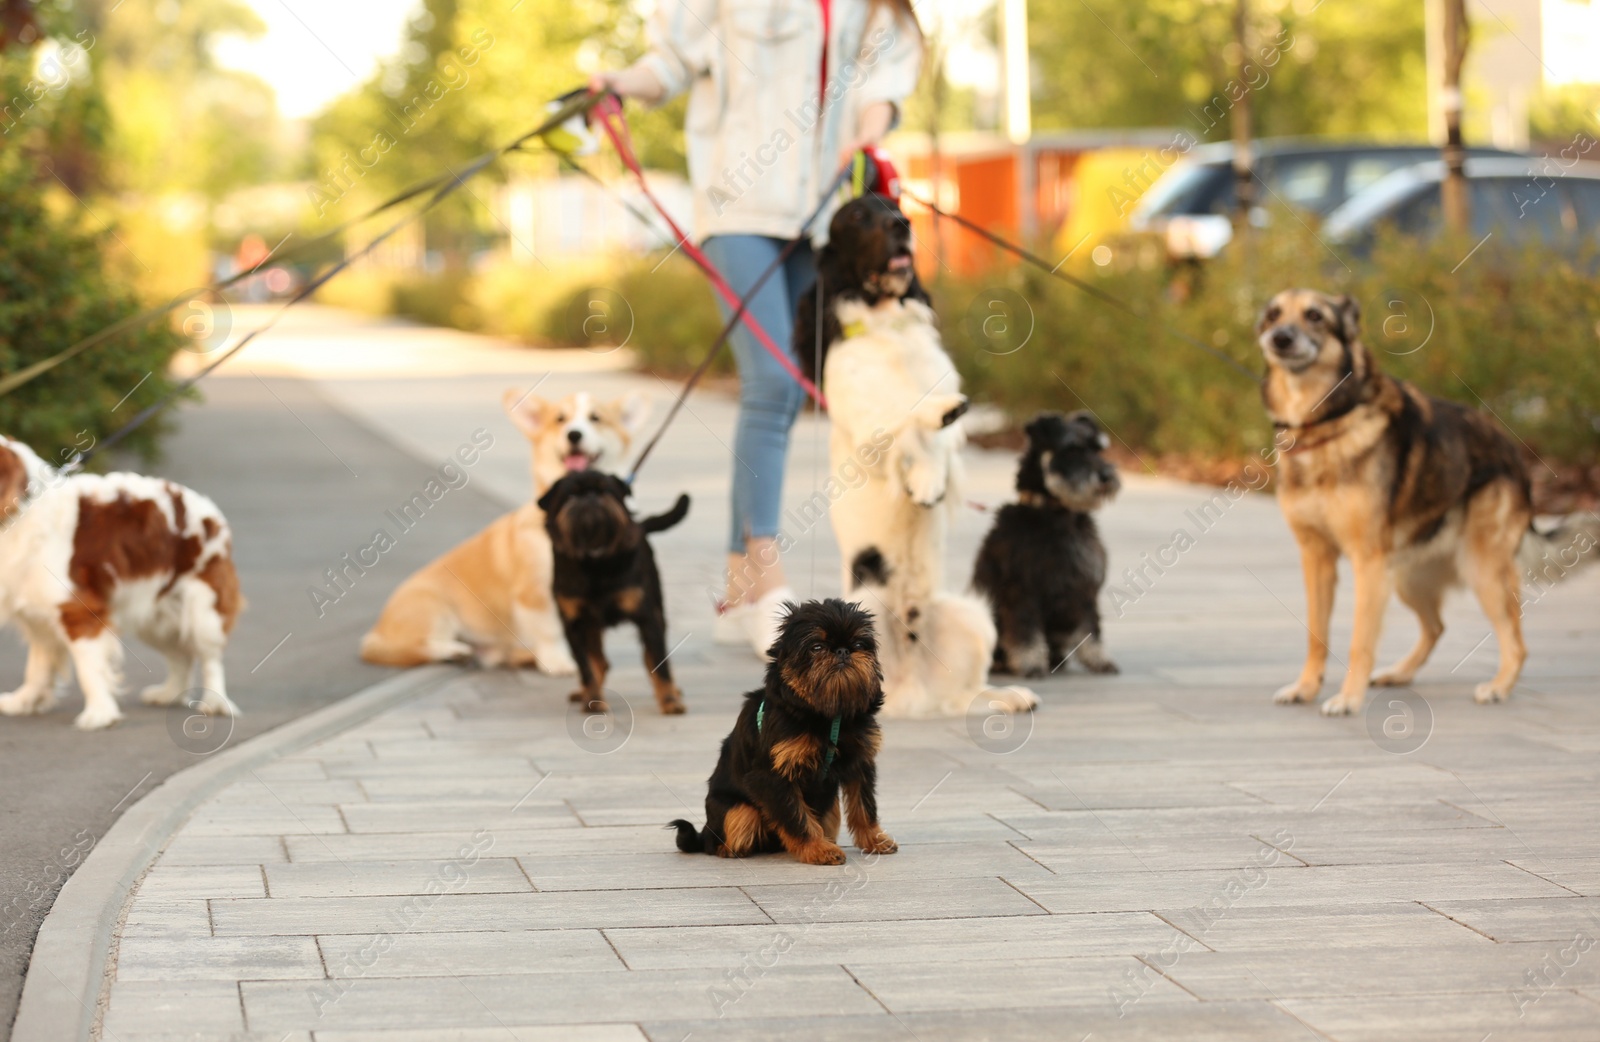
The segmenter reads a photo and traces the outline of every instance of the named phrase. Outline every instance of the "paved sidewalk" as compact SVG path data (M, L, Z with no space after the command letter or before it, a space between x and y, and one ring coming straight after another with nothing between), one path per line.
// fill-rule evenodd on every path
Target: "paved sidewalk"
M1043 709L1019 720L886 721L879 805L900 853L818 869L776 855L734 862L676 853L664 821L699 816L704 784L740 694L759 680L753 656L709 644L709 586L722 545L730 404L711 395L695 400L640 483L646 509L686 489L697 497L689 523L657 538L687 717L657 716L631 634L613 635L614 729L569 711L566 680L500 672L459 672L415 700L258 770L204 804L174 837L126 905L100 1037L123 1042L187 1039L341 1042L789 1039L1295 1039L1370 1040L1596 1039L1600 1017L1600 699L1600 572L1583 575L1528 609L1530 664L1520 691L1506 706L1474 706L1470 689L1493 668L1483 619L1465 599L1451 604L1445 638L1412 694L1374 693L1375 713L1341 720L1270 704L1270 690L1293 674L1302 647L1300 579L1292 542L1270 499L1247 496L1202 531L1191 515L1214 491L1136 476L1102 520L1117 573L1189 530L1196 544L1106 626L1121 677L1056 676L1040 685ZM489 367L456 377L321 370L286 346L278 357L375 430L424 458L442 458L477 425L494 423L505 375ZM827 525L789 557L802 592L837 591ZM476 478L508 500L526 494L526 451L505 441ZM995 502L1010 484L1010 457L972 451L973 497ZM545 390L657 388L649 376L553 373ZM963 577L988 518L963 510L953 527L951 577ZM808 419L798 432L790 499L810 492L815 431ZM1396 609L1383 652L1405 650L1414 624ZM1335 642L1348 641L1348 590L1342 590Z

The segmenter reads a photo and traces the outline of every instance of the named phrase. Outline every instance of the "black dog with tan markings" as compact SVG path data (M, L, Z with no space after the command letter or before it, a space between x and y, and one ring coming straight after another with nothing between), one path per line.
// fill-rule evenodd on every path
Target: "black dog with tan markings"
M724 741L706 799L707 825L698 831L687 819L672 821L680 851L731 857L786 850L804 864L838 865L846 859L837 843L842 789L847 824L857 847L868 854L891 854L898 847L879 825L875 794L877 753L882 739L876 716L884 698L872 617L851 602L829 599L792 606L772 647L764 686L747 694L733 730Z
M681 495L670 512L640 521L633 518L626 503L630 488L619 478L596 470L571 471L553 485L538 502L553 546L552 588L568 645L578 665L582 687L570 696L572 701L583 701L588 712L605 712L604 684L609 666L603 647L604 630L631 621L639 631L646 666L660 710L669 715L685 712L681 692L673 681L667 659L666 626L660 579L646 535L672 528L688 514L689 496Z
M1278 703L1315 701L1322 685L1339 556L1351 559L1355 590L1354 629L1346 674L1340 692L1321 706L1328 716L1361 711L1368 685L1408 685L1443 633L1440 605L1447 589L1463 582L1471 585L1499 641L1499 666L1493 678L1476 686L1477 702L1503 701L1511 692L1527 656L1520 625L1521 568L1533 568L1570 543L1594 547L1600 528L1582 521L1543 535L1533 529L1529 477L1513 443L1487 416L1459 404L1428 396L1410 384L1381 373L1360 337L1360 308L1352 298L1296 288L1275 295L1256 327L1267 367L1262 396L1276 427L1284 432L1277 465L1279 503L1300 546L1308 603L1309 652L1299 678L1276 693ZM1391 587L1419 619L1422 634L1413 649L1394 666L1372 675L1376 649Z

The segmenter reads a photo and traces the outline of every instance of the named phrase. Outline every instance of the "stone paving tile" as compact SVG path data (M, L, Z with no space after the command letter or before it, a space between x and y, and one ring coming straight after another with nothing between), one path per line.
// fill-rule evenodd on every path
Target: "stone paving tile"
M345 823L336 807L325 805L286 805L274 802L270 803L228 806L207 804L185 825L185 834L192 836L276 836L296 834L333 834L347 831Z
M1550 1039L1596 1039L1600 1008L1569 992L1553 990L1519 1012L1507 988L1478 994L1464 993L1395 997L1364 995L1318 999L1284 999L1282 1008L1337 1042L1391 1042L1397 1038L1411 1042L1483 1042L1543 1042Z
M559 828L581 823L565 803L529 799L513 810L516 800L473 800L365 803L345 805L339 808L352 833L420 831L434 831L467 825L488 829L513 825L519 828Z
M317 939L330 977L400 977L463 974L470 975L622 970L628 969L599 930L565 929L561 930L506 930L452 933L413 933L390 935L326 935Z
M152 868L139 883L140 898L167 899L201 898L241 898L266 896L261 866L257 864L227 865L171 865L163 863Z
M1046 914L1040 906L998 877L973 877L957 879L900 879L880 882L875 878L876 864L865 863L857 875L835 876L827 882L753 885L742 888L775 922L789 924L905 919L912 920Z
M234 1033L242 1033L245 1027L238 986L234 981L158 981L118 981L110 987L109 1001L103 1020L102 1037L115 1042L125 1034L171 1026L204 1038L225 1038Z
M630 891L625 900L603 891L490 895L446 893L413 897L279 898L260 900L221 900L211 902L214 931L217 936L371 933L408 928L413 932L613 927L624 926L749 924L771 921L749 897L734 888Z
M631 969L662 969L692 966L735 967L777 943L783 945L782 960L784 965L883 962L923 964L1007 959L1020 950L1037 957L1117 954L1162 948L1175 933L1172 928L1148 912L1074 916L1025 916L839 923L829 922L759 926L625 929L606 930L606 936Z
M1577 931L1586 931L1600 941L1600 899L1568 896L1548 899L1477 899L1429 901L1429 906L1444 915L1499 942L1535 941L1560 942L1571 940Z
M638 1026L633 1024L567 1024L544 1026L509 1024L488 1028L373 1031L316 1031L315 1042L647 1042L646 1036Z
M212 931L207 901L196 899L171 899L141 898L131 903L122 925L122 936L137 933L157 937L185 937L210 936Z
M435 861L347 861L275 865L265 866L267 885L273 898L359 897L423 893L432 881L453 893L499 893L528 892L534 889L513 858L480 858L470 865Z
M254 806L277 807L281 805L298 806L309 804L331 805L365 801L366 797L361 788L356 782L346 779L284 780L268 780L258 777L246 779L229 786L212 799L211 803L220 807L235 807Z
M255 1030L488 1028L506 1024L557 1024L597 1020L635 1022L649 1016L683 1019L715 1016L719 1007L711 991L720 981L705 970L664 970L621 973L561 973L468 977L376 978L351 981L347 991L321 1007L303 982L244 982L238 987L250 1023ZM806 1016L881 1013L882 1007L841 967L778 967L767 972L754 987L721 1007L728 1018Z
M485 835L494 842L483 851L494 856L604 856L663 852L675 849L670 835L658 825L584 828L573 827L523 830L496 827ZM474 830L457 831L375 833L320 837L285 837L285 844L292 862L412 860L451 858L464 846L474 846Z
M1502 863L1448 866L1430 865L1367 865L1326 867L1272 867L1261 869L1259 884L1246 870L1225 871L1129 873L1114 877L1056 878L1018 883L1018 888L1051 912L1084 912L1198 905L1238 892L1237 900L1250 905L1283 907L1325 902L1330 893L1355 902L1424 901L1434 905L1487 891L1511 896L1544 897L1569 893L1554 885Z
M1032 1005L1098 1006L1114 1008L1110 997L1113 987L1123 987L1130 975L1150 971L1132 956L1110 957L1090 956L1060 959L1038 959L1014 955L1002 961L940 964L894 963L850 963L849 968L857 980L893 1014L950 1010L1001 1009L1017 1004L1020 998ZM1167 980L1153 973L1139 1001L1196 1004L1193 998Z
M1165 976L1202 1000L1273 999L1426 994L1453 991L1503 995L1511 1006L1513 992L1525 988L1526 971L1540 967L1560 946L1545 942L1480 944L1464 938L1452 946L1394 949L1384 946L1320 951L1315 959L1285 959L1281 951L1188 952L1174 957L1173 965L1160 964ZM1574 953L1558 982L1565 987L1600 985L1600 960Z
M1507 858L1511 864L1585 896L1600 897L1600 856L1542 858L1522 856L1525 852L1519 851Z
M1493 942L1423 905L1399 902L1381 904L1333 903L1338 894L1329 893L1326 904L1256 907L1243 900L1225 908L1157 908L1153 913L1212 949L1220 951L1269 950L1304 952L1313 944L1318 951L1337 948L1422 947L1470 946Z
M158 938L125 934L119 946L117 966L118 981L205 980L235 981L241 979L324 978L324 968L315 943L308 937L264 937L234 938L212 937Z
M523 856L517 859L539 891L686 887L788 883L814 883L820 878L842 878L847 870L799 864L786 854L761 855L742 859L724 859L674 850L640 854L617 854L596 862L581 861L569 855ZM946 844L903 845L896 855L875 859L868 874L873 883L896 883L948 877L965 878L1002 875L1012 880L1050 876L1051 872L1016 849L1002 844ZM841 836L851 860L864 857ZM659 842L663 831L655 830Z
M231 864L256 865L287 860L283 839L278 836L200 836L183 832L174 838L163 851L157 863L158 867L199 865L210 866Z
M1017 993L1010 1008L897 1014L886 1025L882 1017L801 1018L750 1022L722 1020L646 1022L643 1026L652 1042L744 1042L753 1038L769 1042L882 1042L885 1038L914 1042L1157 1042L1305 1042L1313 1037L1302 1024L1267 1003L1189 1003L1152 1001L1133 1007L1121 1018L1108 1002L1098 1006L1063 1006L1039 1010L1027 995Z

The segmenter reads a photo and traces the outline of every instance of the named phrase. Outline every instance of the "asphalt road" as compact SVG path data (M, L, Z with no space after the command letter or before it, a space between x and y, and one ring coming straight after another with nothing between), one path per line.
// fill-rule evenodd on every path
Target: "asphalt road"
M122 723L107 732L84 734L70 726L82 703L74 684L48 715L0 719L0 974L0 1042L8 1039L34 937L61 884L122 811L167 777L217 749L256 735L374 683L392 672L364 665L356 656L357 642L391 590L410 571L498 515L504 508L472 483L450 493L319 618L308 589L328 569L370 542L386 511L423 488L435 466L407 454L335 408L304 381L243 375L207 381L205 403L183 406L163 461L140 469L187 484L215 499L233 526L236 559L247 604L226 656L230 696L245 713L230 731L184 735L183 713L141 706L136 691L161 676L165 664L141 644L130 640ZM19 683L25 654L19 637L10 633L0 643L0 691Z

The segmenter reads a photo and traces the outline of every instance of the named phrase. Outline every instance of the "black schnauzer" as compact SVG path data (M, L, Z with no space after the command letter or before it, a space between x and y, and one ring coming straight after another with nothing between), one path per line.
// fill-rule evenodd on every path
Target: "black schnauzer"
M842 787L846 821L856 845L867 854L892 854L898 847L879 825L875 795L876 759L882 736L875 717L884 700L872 617L853 603L829 598L792 606L772 647L764 687L748 693L731 734L724 740L706 800L707 825L701 830L682 818L671 823L680 851L738 857L784 849L804 864L837 865L846 860L837 842Z
M1056 413L1040 414L1024 428L1029 441L1015 478L1020 502L1002 507L979 552L972 585L989 600L998 632L993 671L1033 677L1045 675L1074 655L1092 673L1115 673L1119 670L1103 650L1097 597L1106 577L1107 556L1091 514L1119 491L1120 483L1115 467L1101 455L1108 439L1090 414L1082 411L1066 416Z
M682 714L685 710L680 689L673 683L667 662L666 629L660 579L646 535L672 528L688 513L689 497L682 494L669 512L636 522L625 503L630 489L620 478L595 470L572 471L552 485L539 501L554 550L552 589L569 646L579 668L582 688L571 695L571 701L584 701L587 712L605 712L604 684L609 664L603 651L604 630L628 620L637 626L656 699L663 714Z

